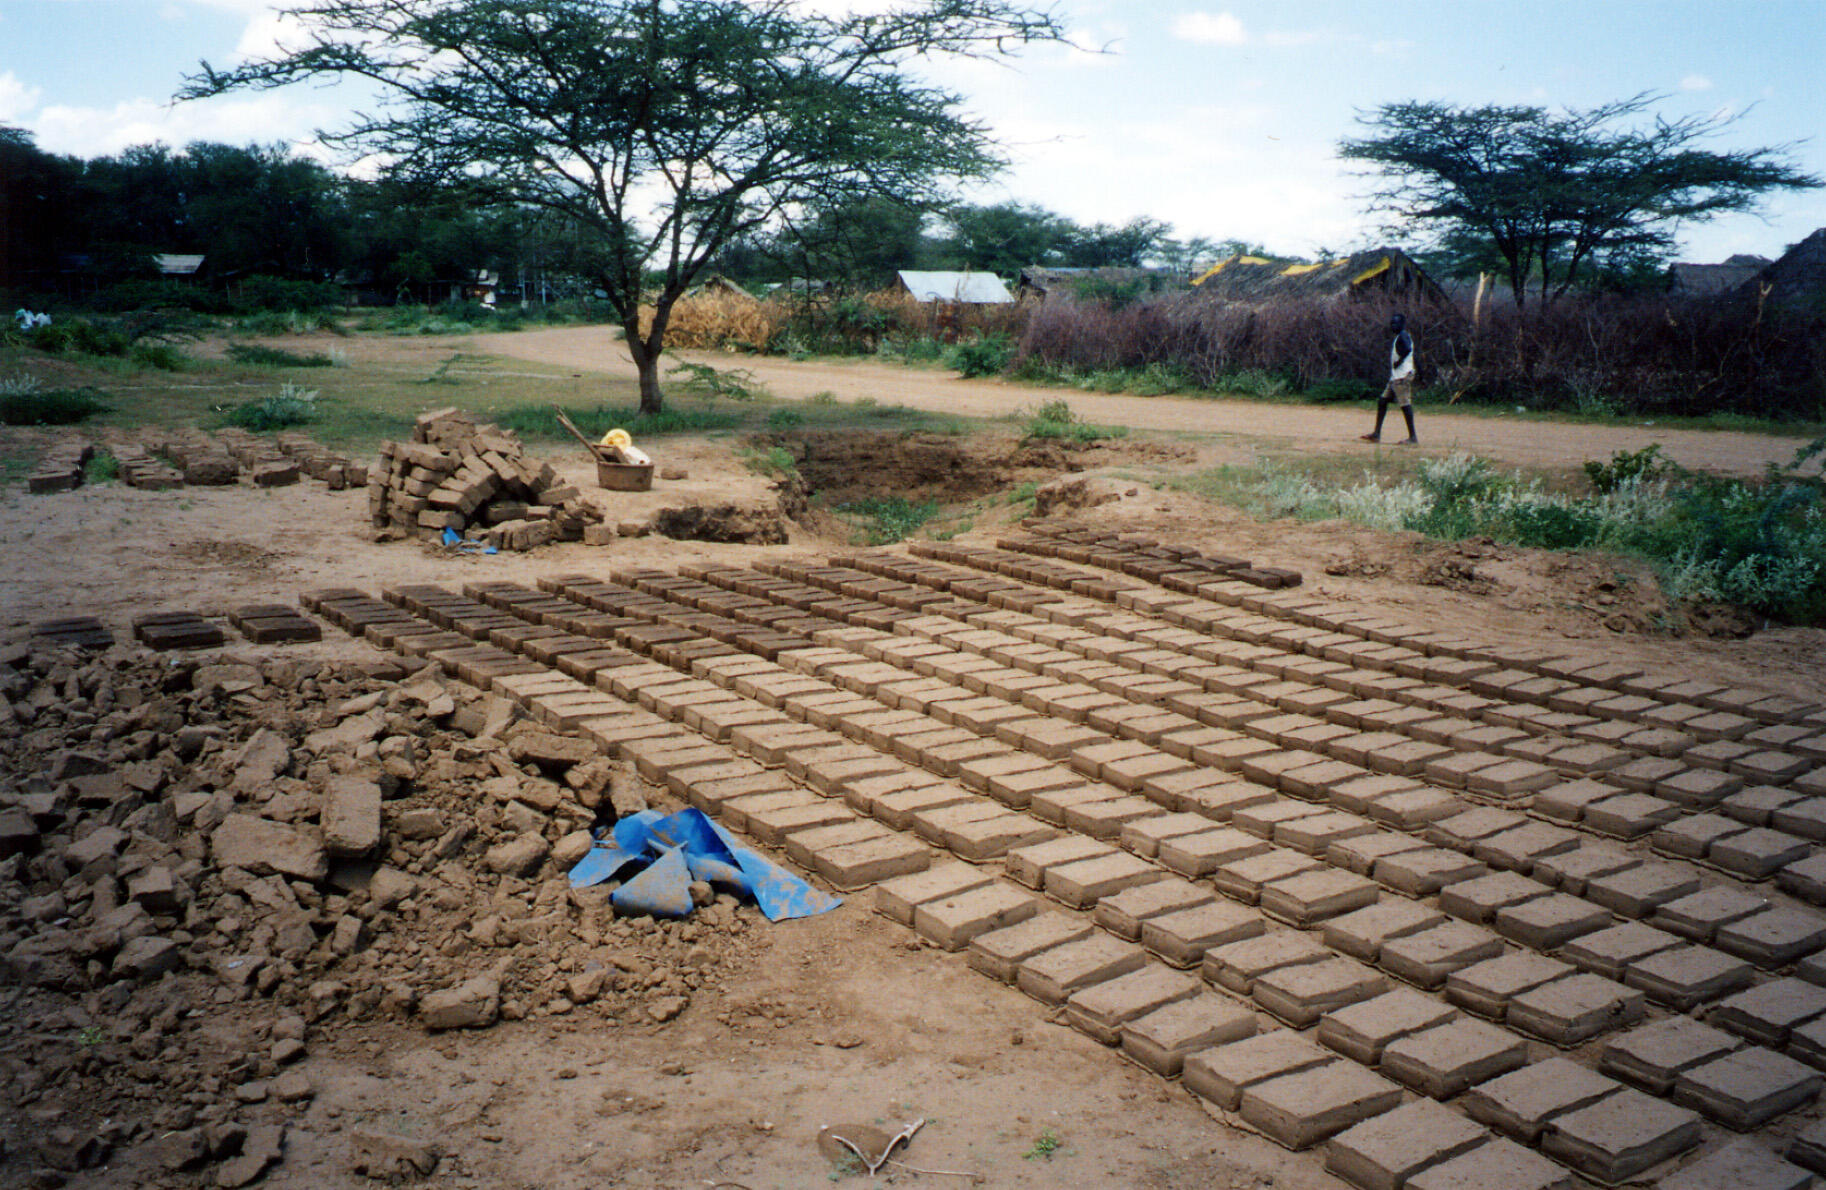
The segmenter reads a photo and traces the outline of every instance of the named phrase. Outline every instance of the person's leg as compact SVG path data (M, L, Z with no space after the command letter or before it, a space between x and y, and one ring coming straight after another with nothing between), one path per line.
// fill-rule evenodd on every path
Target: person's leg
M1375 425L1373 431L1362 436L1361 440L1368 442L1379 442L1388 406L1393 398L1392 383L1387 385L1378 398Z
M1408 431L1408 437L1400 444L1407 445L1418 444L1412 401L1412 381L1396 385L1396 393Z

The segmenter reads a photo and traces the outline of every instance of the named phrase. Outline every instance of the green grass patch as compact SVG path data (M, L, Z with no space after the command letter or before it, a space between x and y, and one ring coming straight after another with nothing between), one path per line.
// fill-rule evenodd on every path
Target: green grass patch
M235 343L227 345L226 352L229 359L240 364L263 367L313 368L333 366L334 360L330 355L323 353L302 354L264 345Z
M112 409L100 391L90 388L68 389L41 389L34 380L0 382L0 424L19 426L66 425L80 423Z
M899 496L877 496L833 505L833 511L850 520L858 530L862 540L857 544L880 545L892 544L904 540L916 532L940 513L937 501L914 502Z
M242 403L227 412L223 423L256 432L269 432L311 424L318 420L317 391L303 389L288 383L278 392L255 401Z
M1065 401L1053 401L1040 405L1028 419L1025 430L1027 438L1032 439L1088 442L1102 439L1124 437L1128 432L1126 427L1102 427L1083 421Z
M118 478L119 470L118 459L110 452L104 449L98 449L91 456L83 471L83 482L89 484L112 482Z

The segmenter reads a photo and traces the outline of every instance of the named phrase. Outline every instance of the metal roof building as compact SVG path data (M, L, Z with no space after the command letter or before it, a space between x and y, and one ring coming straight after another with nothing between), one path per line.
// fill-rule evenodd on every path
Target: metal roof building
M1014 299L1001 279L990 273L958 271L903 271L897 274L900 284L915 300L980 305L1012 303Z

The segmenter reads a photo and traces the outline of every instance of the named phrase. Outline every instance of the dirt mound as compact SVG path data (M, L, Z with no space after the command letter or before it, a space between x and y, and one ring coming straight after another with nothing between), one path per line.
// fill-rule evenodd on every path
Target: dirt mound
M785 544L788 539L786 518L778 508L743 507L729 503L715 505L697 505L659 510L653 517L653 531L670 539L728 543L741 543L766 545Z

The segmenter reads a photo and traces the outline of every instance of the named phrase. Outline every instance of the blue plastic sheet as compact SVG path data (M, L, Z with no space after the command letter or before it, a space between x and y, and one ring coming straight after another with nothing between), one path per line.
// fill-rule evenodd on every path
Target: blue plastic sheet
M642 869L610 897L617 911L667 917L686 917L693 907L688 884L699 880L749 895L771 922L825 913L843 903L840 898L821 892L744 846L697 809L686 809L667 816L649 809L622 819L572 869L569 877L572 887L585 887L618 878L634 867Z

